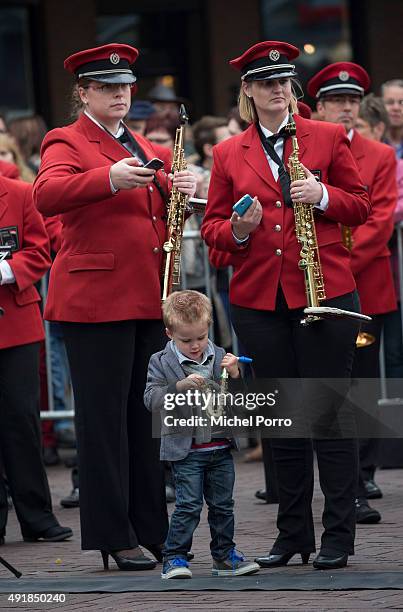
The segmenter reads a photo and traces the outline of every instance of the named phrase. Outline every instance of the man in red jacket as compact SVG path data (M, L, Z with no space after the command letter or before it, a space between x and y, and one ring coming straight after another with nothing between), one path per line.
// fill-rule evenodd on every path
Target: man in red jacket
M396 309L396 303L388 243L393 231L393 215L397 200L396 165L393 149L381 143L363 138L354 128L359 112L361 99L371 83L368 74L361 66L350 62L338 62L327 66L314 76L308 83L308 93L317 100L317 111L320 119L344 126L351 144L351 150L372 205L372 209L366 223L351 230L351 268L356 282L361 304L362 312L372 317L372 322L364 324L362 330L375 339L372 345L357 349L352 375L356 378L379 378L379 349L383 323L383 315ZM366 497L377 487L373 481L376 463L377 440L360 440L360 467L359 486L356 505L358 523L378 523L381 519L379 512L369 506Z
M34 285L44 274L50 265L48 237L41 217L33 205L31 185L0 176L0 245L10 247L12 258L0 262L0 305L5 312L0 319L0 448L22 534L25 541L61 541L73 536L70 528L60 526L52 511L50 492L42 458L38 407L39 391L39 346L44 337L42 318L38 304L40 297ZM0 544L3 544L7 519L7 507L4 483L0 475Z

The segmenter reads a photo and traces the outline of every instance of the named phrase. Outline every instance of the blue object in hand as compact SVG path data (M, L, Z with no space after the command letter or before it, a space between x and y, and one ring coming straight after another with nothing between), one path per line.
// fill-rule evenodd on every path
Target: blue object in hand
M237 358L239 362L244 363L252 363L253 361L253 359L245 356L240 356Z
M237 213L240 217L244 215L253 202L253 198L248 194L245 194L239 201L235 203L233 207L233 211Z

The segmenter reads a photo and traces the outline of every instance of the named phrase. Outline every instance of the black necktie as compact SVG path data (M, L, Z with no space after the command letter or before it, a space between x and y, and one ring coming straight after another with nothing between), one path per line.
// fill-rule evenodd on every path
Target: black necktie
M289 135L284 126L279 132L268 137L265 137L258 122L257 127L261 141L266 152L273 161L278 165L279 181L283 196L284 202L286 206L291 207L293 206L290 193L290 178L283 161L276 152L274 146L277 141L280 137L286 139ZM283 154L284 152L284 146L283 148Z
M273 145L274 146L279 139L282 138L286 139L289 135L288 131L287 131L284 126L280 131L268 137L267 136L267 141Z
M124 131L117 139L129 152L140 160L144 165L147 161L147 158L144 152L135 139L131 135L125 126Z

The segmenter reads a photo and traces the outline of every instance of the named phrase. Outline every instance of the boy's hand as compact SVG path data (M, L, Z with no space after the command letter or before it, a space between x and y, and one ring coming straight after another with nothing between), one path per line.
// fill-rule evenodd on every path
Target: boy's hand
M183 392L189 389L198 389L203 388L205 383L205 379L200 375L195 373L189 375L184 379L177 382L176 385L176 390L179 392Z
M225 367L229 374L231 378L239 378L240 374L238 365L238 361L237 357L230 353L227 353L224 357L220 365L223 369Z

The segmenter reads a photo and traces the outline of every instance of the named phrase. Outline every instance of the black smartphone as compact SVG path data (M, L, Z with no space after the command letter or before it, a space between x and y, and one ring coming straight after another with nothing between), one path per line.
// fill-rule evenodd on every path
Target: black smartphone
M158 171L159 170L164 166L164 162L160 159L158 158L154 158L150 160L142 167Z

